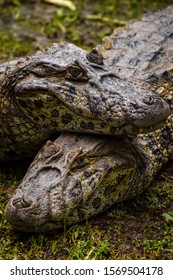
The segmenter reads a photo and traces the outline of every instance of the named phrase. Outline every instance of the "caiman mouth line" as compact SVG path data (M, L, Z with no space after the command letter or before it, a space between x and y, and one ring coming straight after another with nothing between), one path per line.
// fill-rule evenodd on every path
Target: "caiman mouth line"
M50 221L44 222L44 223L37 226L35 226L29 225L27 228L27 224L25 224L17 225L16 223L14 224L11 223L16 230L24 232L32 232L30 233L42 232L46 231L48 228L52 228L52 231L56 229L57 229L57 222L55 221L48 220Z
M119 127L110 126L110 133L109 131L108 135L112 135L116 137L120 136L124 136L122 135L127 134L132 135L148 133L151 131L154 131L163 127L164 123L164 121L161 121L151 126L145 127L141 127L134 124L126 124Z

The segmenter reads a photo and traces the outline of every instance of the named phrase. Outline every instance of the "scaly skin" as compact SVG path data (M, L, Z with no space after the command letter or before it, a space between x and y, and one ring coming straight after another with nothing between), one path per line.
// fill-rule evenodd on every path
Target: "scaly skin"
M48 141L38 154L35 159L22 182L7 205L5 211L6 218L16 229L24 231L45 231L58 229L64 226L73 224L90 217L96 215L109 207L115 203L132 197L140 193L146 189L162 166L166 163L173 153L173 104L172 91L173 81L172 64L173 54L171 50L172 45L169 45L171 38L170 28L171 24L169 13L173 14L173 9L170 8L148 16L145 20L135 23L131 23L130 26L113 35L114 41L124 32L127 37L127 41L126 51L123 56L117 56L117 70L119 65L125 63L130 64L128 61L132 43L137 36L136 29L142 25L145 31L145 35L141 44L146 43L146 50L149 50L148 45L148 39L145 43L145 36L150 38L152 26L157 25L162 28L160 22L164 23L166 34L164 44L161 43L163 53L169 53L169 60L167 60L168 56L162 57L165 62L163 71L159 75L158 71L151 72L158 67L159 64L154 65L153 59L150 60L152 68L148 61L146 66L142 65L142 57L140 64L136 63L128 73L139 79L145 77L148 81L149 85L168 103L171 109L171 114L167 119L163 128L145 135L139 135L136 137L116 138L112 136L94 136L63 134L53 142ZM114 55L121 51L118 47L114 49ZM103 46L103 55L107 54ZM114 63L112 67L116 68L116 63ZM153 22L146 21L151 18ZM158 28L158 39L160 37ZM105 58L105 63L109 63ZM145 28L149 25L151 28ZM147 69L153 70L147 72Z
M159 77L167 71L173 70L173 38L172 34L173 26L173 6L168 6L170 7L152 14L148 14L139 21L133 21L125 28L116 29L111 36L105 38L102 44L97 47L98 51L102 53L105 66L112 70L116 74L121 77L129 78L134 77L148 82L156 77Z
M7 204L5 210L5 216L8 222L10 222L14 228L21 231L34 232L52 231L76 223L94 216L120 201L131 198L145 190L151 182L156 174L173 153L173 115L171 113L164 128L151 133L145 136L131 137L117 139L112 136L91 136L76 134L63 134L55 140L55 142L48 141L38 154L28 170L22 182L15 192L13 196Z
M162 126L163 122L170 112L168 104L151 89L150 85L144 81L122 78L116 74L112 70L100 53L94 50L90 53L71 44L55 44L50 48L45 50L25 59L21 59L0 65L0 72L1 87L0 98L0 160L7 160L16 159L33 155L41 146L44 142L52 137L55 133L64 131L73 132L121 135L122 134L136 134L151 131Z

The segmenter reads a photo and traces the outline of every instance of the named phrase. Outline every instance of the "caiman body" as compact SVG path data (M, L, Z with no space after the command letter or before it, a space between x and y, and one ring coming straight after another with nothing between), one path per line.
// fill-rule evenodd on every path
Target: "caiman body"
M128 76L129 82L133 76L139 83L143 79L146 85L160 97L164 98L171 110L170 114L165 122L164 127L144 135L122 137L118 138L111 136L99 136L67 134L63 134L53 142L49 141L40 151L31 165L25 177L6 206L5 213L7 219L16 229L24 231L41 231L54 230L81 221L99 213L115 203L132 197L142 192L151 182L156 174L173 154L173 90L173 79L172 75L173 63L173 38L172 34L173 16L173 6L148 16L140 21L130 23L128 27L121 29L108 38L98 49L102 54L105 66L109 66L110 71L122 79ZM106 82L109 84L109 77ZM130 59L129 54L133 54ZM128 112L133 114L133 110Z
M117 58L116 50L117 46L109 48L103 46L102 50L94 50L90 53L72 44L55 44L51 47L30 57L21 59L0 65L0 81L1 85L0 100L0 160L7 160L16 159L29 156L34 154L44 142L57 132L72 132L121 135L144 133L159 128L170 112L168 104L157 94L158 86L151 86L146 77L141 74L143 80L137 79L133 79L133 75L127 75L130 55L131 54L127 53L127 63L122 66L121 71L118 71L119 63L116 62ZM166 31L159 29L164 38L169 37L169 30L171 33L171 27L167 27ZM171 61L168 63L166 54L163 60L165 61L164 70L169 70ZM145 51L137 45L134 47L139 56ZM167 50L168 46L160 40L159 47ZM149 58L142 56L141 61L145 65ZM151 47L147 54L148 56L152 56L153 50ZM138 71L139 65L134 63L132 67ZM138 42L145 44L144 39L139 37ZM155 63L155 67L161 69L160 64ZM151 68L151 75L156 74ZM114 39L111 37L112 42L116 41L116 36ZM155 45L156 52L157 50L158 41ZM163 81L160 85L165 88ZM126 42L130 42L128 36ZM160 78L162 73L158 73ZM126 60L121 58L122 61Z

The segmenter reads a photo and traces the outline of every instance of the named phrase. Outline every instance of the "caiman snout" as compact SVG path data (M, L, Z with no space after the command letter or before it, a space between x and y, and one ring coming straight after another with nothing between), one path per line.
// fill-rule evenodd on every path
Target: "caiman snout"
M9 223L11 223L16 229L25 231L25 228L27 231L27 226L33 227L37 227L42 223L47 220L48 216L47 212L46 210L42 208L41 202L31 198L30 196L24 195L26 196L23 195L12 198L6 205L4 213L5 213L5 217Z
M28 197L22 196L17 198L12 199L11 204L15 207L19 209L23 208L27 208L31 206L32 204L32 199Z
M123 79L113 74L103 75L100 83L106 88L105 94L102 94L102 100L104 100L104 105L100 106L100 115L108 116L107 123L112 125L114 129L116 126L116 120L119 126L119 134L136 134L148 132L152 131L161 127L163 123L170 113L170 108L168 103L161 97L152 90L149 84L139 80L135 79ZM95 103L95 112L99 106L98 99ZM115 130L115 134L118 134L116 128ZM94 104L94 96L92 102Z
M163 123L170 113L170 109L169 105L165 100L158 96L154 95L148 95L150 96L146 96L141 99L137 99L136 102L131 102L131 107L127 113L125 118L138 127L145 128L143 129L148 128L148 130L154 130L160 128L163 124ZM152 120L155 119L155 122Z

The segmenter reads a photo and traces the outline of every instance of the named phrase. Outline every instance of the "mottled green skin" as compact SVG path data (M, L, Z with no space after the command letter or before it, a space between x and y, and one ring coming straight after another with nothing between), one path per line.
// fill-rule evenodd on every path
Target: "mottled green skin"
M137 35L135 29L144 24L143 29L145 33L143 40L146 44L146 50L149 50L147 46L148 42L145 38L150 38L149 34L151 35L149 26L158 26L157 31L158 36L162 29L160 22L164 19L167 36L165 35L164 43L160 43L162 47L162 52L165 53L169 50L169 60L165 56L164 72L159 74L157 71L147 71L147 69L154 69L159 67L157 59L155 67L153 57L150 62L152 66L148 63L146 67L141 68L142 63L136 63L128 73L134 76L138 79L146 77L149 85L158 95L163 97L171 109L170 115L167 119L163 128L145 135L139 135L135 137L130 136L121 138L116 138L112 136L93 136L69 134L63 134L53 142L49 141L43 147L34 160L22 182L7 205L5 211L6 218L16 229L24 231L45 231L58 229L66 225L70 225L93 216L103 211L115 203L132 197L140 193L146 189L162 166L166 163L173 153L173 98L172 94L173 80L172 68L173 54L171 50L170 40L173 40L170 32L171 20L169 14L173 15L173 9L169 8L150 16L139 22L131 23L129 27L121 30L106 40L113 43L124 32L127 37L126 51L123 56L117 56L117 69L123 70L118 66L122 63L127 63L132 43ZM118 47L113 50L114 57L121 51ZM116 64L114 60L114 64L109 66L115 69ZM105 44L101 47L104 51ZM108 53L103 51L103 56ZM111 63L105 59L105 63ZM149 19L152 18L152 25Z
M0 102L0 160L12 160L34 155L45 141L49 139L57 132L78 132L82 133L124 135L131 134L135 135L139 133L151 131L160 127L170 111L167 103L163 101L145 81L136 80L119 76L113 70L107 63L107 58L103 59L101 54L95 50L90 53L72 44L54 44L52 47L45 50L25 59L21 59L0 65L0 79L1 83ZM111 60L114 61L114 56L111 56Z

